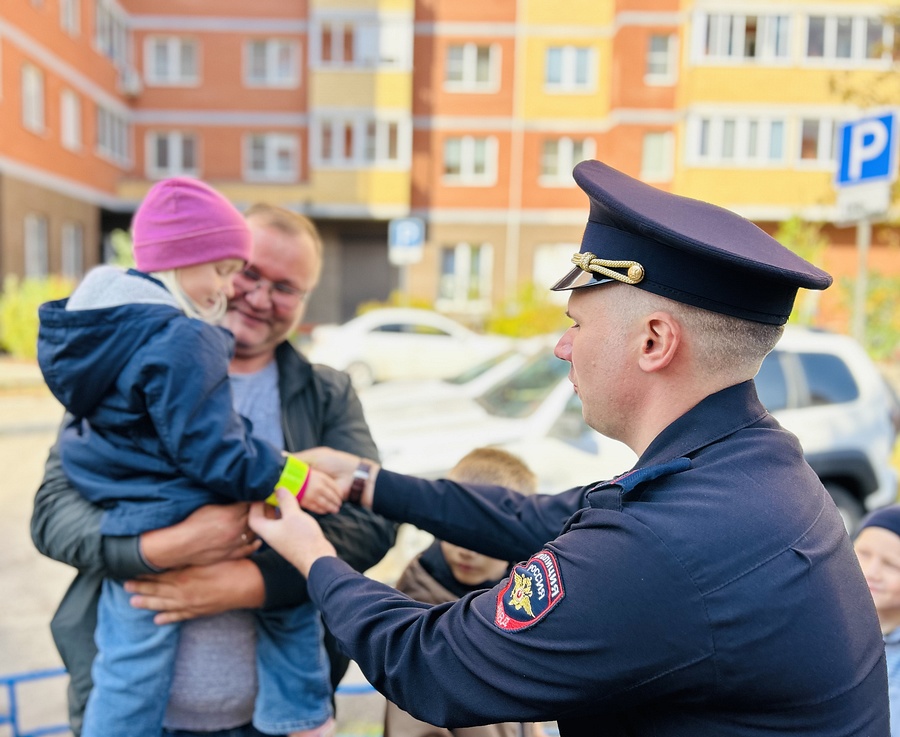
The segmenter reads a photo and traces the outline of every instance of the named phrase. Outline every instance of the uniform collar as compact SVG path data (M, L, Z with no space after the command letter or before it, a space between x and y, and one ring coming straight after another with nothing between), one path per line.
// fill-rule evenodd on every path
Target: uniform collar
M644 452L632 470L609 481L596 484L588 491L587 500L591 507L621 511L623 503L622 496L644 483L658 478L687 470L691 467L690 457L700 449L762 419L768 413L758 399L754 382L750 380L717 392L707 397L663 430Z

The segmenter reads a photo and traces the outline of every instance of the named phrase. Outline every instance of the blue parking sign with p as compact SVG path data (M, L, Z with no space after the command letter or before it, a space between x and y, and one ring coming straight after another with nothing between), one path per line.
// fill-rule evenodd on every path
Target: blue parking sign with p
M896 178L897 166L897 113L887 113L880 116L871 117L848 122L841 125L838 130L838 139L839 145L837 174L835 182L838 187L860 184L892 181Z

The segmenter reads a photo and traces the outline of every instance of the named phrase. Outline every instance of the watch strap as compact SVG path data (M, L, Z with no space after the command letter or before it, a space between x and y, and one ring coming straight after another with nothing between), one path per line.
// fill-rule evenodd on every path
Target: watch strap
M359 506L362 494L371 475L372 464L365 460L361 460L357 468L354 472L348 496L348 501Z

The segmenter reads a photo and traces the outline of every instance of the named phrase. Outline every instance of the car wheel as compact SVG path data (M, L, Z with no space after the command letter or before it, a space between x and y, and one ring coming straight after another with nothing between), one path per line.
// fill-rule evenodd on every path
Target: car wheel
M849 534L854 534L864 514L864 510L861 504L845 486L834 482L824 482L824 487L833 499L844 522L844 524Z
M362 362L354 362L346 367L345 371L350 377L353 385L357 390L371 386L374 382L374 377L372 369L366 364Z

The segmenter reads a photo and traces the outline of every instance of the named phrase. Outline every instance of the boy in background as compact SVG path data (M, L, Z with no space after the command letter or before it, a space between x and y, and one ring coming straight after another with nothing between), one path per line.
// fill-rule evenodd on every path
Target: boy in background
M395 586L399 591L418 601L433 605L454 601L474 591L491 588L508 575L511 567L511 562L492 558L436 539L430 546L410 562ZM538 481L536 476L520 458L501 449L484 447L475 449L462 458L446 476L453 481L501 486L526 494L536 494ZM420 721L388 700L385 714L384 737L544 737L539 725L506 723L455 729L440 728Z

